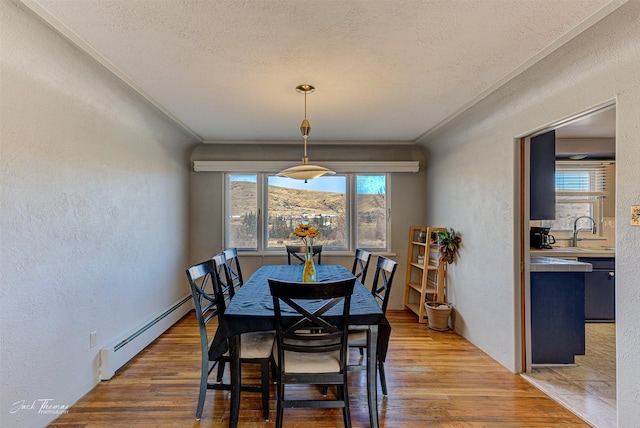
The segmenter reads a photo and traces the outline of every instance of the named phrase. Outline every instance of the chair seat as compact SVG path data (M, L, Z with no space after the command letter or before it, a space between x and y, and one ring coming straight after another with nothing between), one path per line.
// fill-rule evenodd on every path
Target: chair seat
M272 332L255 332L242 334L240 341L241 345L240 356L241 359L255 359L270 358L273 349L275 338L275 332L271 331ZM225 357L229 357L229 350L224 355Z
M319 354L315 353L306 353L290 351L285 351L286 369L286 373L331 373L340 372L340 355L339 351ZM273 354L277 365L280 365L277 357L278 353L277 341L273 345Z
M332 354L314 354L285 351L286 367L286 373L334 373L340 371L340 356L338 351Z
M350 347L367 347L367 330L350 330L348 337L348 343Z

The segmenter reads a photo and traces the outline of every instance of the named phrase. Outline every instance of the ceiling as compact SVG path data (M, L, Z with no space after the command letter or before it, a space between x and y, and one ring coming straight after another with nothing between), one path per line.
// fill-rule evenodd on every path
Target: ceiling
M301 140L299 127L304 114L304 96L295 91L297 84L313 84L317 90L307 96L307 115L312 127L309 140L415 141L468 107L618 7L624 0L287 0L258 1L240 0L25 0L21 1L201 140Z
M616 110L614 106L610 106L592 113L584 115L561 126L556 129L556 138L572 139L599 138L606 138L610 139L615 138L616 114Z

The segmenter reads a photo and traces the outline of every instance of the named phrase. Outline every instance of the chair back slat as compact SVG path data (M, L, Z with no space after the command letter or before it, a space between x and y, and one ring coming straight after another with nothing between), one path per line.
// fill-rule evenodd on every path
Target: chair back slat
M223 252L222 252L212 257L212 261L214 264L214 272L211 274L215 275L220 290L223 297L220 303L222 306L220 311L224 311L229 302L234 295L234 290L228 269L225 256Z
M386 309L388 305L388 298L389 298L394 277L397 266L397 262L383 256L378 256L377 264L372 286L372 293L382 308L382 312L386 314Z
M232 296L244 283L237 248L230 248L223 251L226 261L228 276L231 286Z
M365 250L358 248L356 251L353 265L352 272L357 279L363 284L365 283L366 276L368 269L369 264L371 257L371 253Z
M285 248L286 248L288 263L289 265L294 264L304 264L305 260L306 248L305 246L295 245L286 245ZM316 259L313 263L321 264L321 260L323 245L312 245L312 256Z
M328 331L335 332L339 330L334 325L327 323L321 316L330 309L337 305L342 300L339 298L333 298L327 301L322 307L317 309L312 313L291 298L283 298L280 299L303 316L297 321L286 328L283 333L285 334L294 333L299 330L312 328L316 329L320 327Z

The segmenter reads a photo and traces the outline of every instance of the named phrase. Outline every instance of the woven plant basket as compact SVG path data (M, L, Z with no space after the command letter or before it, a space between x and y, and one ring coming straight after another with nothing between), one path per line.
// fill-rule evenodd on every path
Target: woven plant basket
M425 308L427 313L428 321L428 328L438 331L445 331L449 330L448 320L453 308L449 305L440 303L430 302L425 302Z

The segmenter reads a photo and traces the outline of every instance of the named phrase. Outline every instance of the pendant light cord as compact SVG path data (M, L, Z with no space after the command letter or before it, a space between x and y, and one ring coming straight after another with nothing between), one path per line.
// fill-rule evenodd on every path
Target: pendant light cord
M307 147L307 140L310 127L302 131L303 137L303 156L302 161L304 165L308 164ZM309 90L307 88L304 92L304 117L303 124L308 124L307 115L307 94Z

